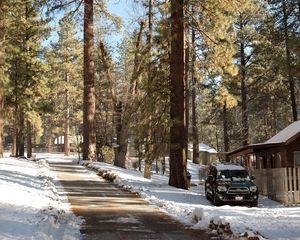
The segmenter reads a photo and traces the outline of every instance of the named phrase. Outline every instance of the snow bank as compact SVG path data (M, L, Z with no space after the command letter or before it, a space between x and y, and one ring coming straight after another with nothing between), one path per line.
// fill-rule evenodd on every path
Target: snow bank
M55 240L60 239L67 240L80 239L80 231L79 231L81 220L70 211L70 207L67 203L67 199L60 198L53 183L53 176L48 167L47 162L42 160L35 162L24 159L9 158L8 157L0 159L0 214L0 239L51 239Z

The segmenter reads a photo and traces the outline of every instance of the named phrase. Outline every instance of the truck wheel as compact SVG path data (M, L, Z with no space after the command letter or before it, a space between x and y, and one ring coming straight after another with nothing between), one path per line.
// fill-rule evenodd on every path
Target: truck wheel
M207 200L210 200L211 199L207 191L207 188L205 186L205 196Z
M215 191L213 194L213 204L216 206L220 206L221 204L221 203L217 196L216 195Z

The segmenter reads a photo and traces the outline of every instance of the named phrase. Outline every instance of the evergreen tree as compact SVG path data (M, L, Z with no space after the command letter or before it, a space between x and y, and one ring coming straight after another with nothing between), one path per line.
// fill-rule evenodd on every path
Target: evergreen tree
M249 87L251 79L249 76L249 67L253 61L253 57L256 50L255 42L259 41L261 39L258 32L258 26L262 23L262 19L264 16L264 10L262 5L260 1L247 1L242 9L238 12L237 17L237 21L235 25L237 32L237 48L239 49L238 54L238 61L239 73L237 76L240 82L240 89L241 109L242 115L241 119L242 125L242 145L248 145L249 141L249 110L248 106L249 96Z
M24 138L26 133L25 127L27 125L28 129L28 133L27 144L28 142L27 153L29 158L31 155L31 139L30 134L32 126L30 122L36 114L39 103L39 101L45 92L45 84L46 80L43 76L43 72L45 71L45 64L41 58L42 49L41 44L43 38L48 34L48 30L45 26L48 20L43 20L40 13L41 5L33 1L28 1L24 4L17 0L14 3L14 14L11 15L11 22L9 30L10 39L9 43L10 47L8 52L10 67L10 76L11 94L14 96L12 101L15 107L15 126L17 127L15 131L16 137L14 154L18 156L23 156L25 142ZM25 125L25 120L28 124Z
M170 64L170 115L171 119L170 136L170 166L169 185L177 187L187 189L187 180L186 176L187 166L186 156L184 154L184 139L181 134L185 133L184 118L184 5L183 1L177 1L173 0L171 3L171 41Z
M148 27L145 30L145 40L146 44L145 51L146 61L145 61L139 84L139 93L137 97L137 107L132 118L132 131L137 141L135 141L139 159L139 169L141 169L141 158L145 157L145 164L144 175L147 179L151 177L151 166L155 161L155 168L157 173L159 170L159 163L163 164L161 167L163 174L165 171L165 155L167 151L169 140L169 130L170 122L169 107L170 103L169 98L169 56L170 30L169 32L170 23L167 18L169 9L166 4L159 2L155 2L145 1L145 6L147 10Z
M3 157L3 151L4 151L3 147L3 142L4 122L4 82L6 77L5 64L5 19L6 13L5 9L6 5L6 1L1 1L0 4L0 158Z
M92 160L96 160L96 142L95 119L95 94L94 71L94 24L93 20L94 16L93 10L94 6L93 0L84 0L84 90L83 113L83 159Z
M82 103L81 99L82 81L82 45L77 36L77 31L75 21L66 16L60 20L59 24L58 37L59 37L58 42L53 45L48 55L48 61L51 66L51 86L49 85L52 95L57 97L50 99L56 107L55 114L64 120L57 121L53 125L57 127L64 124L64 149L65 155L70 155L70 142L69 137L78 135L75 130L76 115L78 114L80 104Z
M292 118L295 122L298 118L297 108L296 79L299 78L297 68L297 64L299 68L299 61L297 61L299 54L299 2L292 0L273 0L269 2L271 12L277 21L278 24L275 26L280 34L280 40L283 42L285 50L285 61L283 70L286 76L289 92L290 104L292 112Z
M196 34L195 29L193 25L194 24L194 20L192 18L191 25L191 51L192 55L191 60L191 80L192 84L191 88L192 102L191 100L192 116L192 133L193 153L193 163L199 163L199 143L198 132L197 119L196 98L196 86L197 88L195 72L196 74L196 65L195 67L196 61ZM194 7L192 7L192 15L194 11Z
M198 142L197 131L199 131L199 139L218 148L218 150L222 150L219 143L220 134L219 132L223 131L225 136L226 128L224 132L221 116L221 112L225 109L215 102L219 93L218 89L220 85L222 88L229 87L228 82L237 72L234 62L234 57L236 50L234 45L235 35L233 29L234 17L236 12L243 8L243 4L238 1L231 2L223 1L206 1L202 2L196 1L191 1L192 9L190 13L192 20L192 56L192 65L191 69L192 81L192 101L193 105L192 109L193 129L194 135L193 139L194 151L193 155L197 157L197 148ZM195 121L196 116L199 118L199 121ZM197 108L198 114L196 115L196 110Z

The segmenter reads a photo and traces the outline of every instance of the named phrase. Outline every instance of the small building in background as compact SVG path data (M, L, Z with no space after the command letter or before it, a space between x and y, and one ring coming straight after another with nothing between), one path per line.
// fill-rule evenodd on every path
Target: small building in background
M80 135L76 135L78 136L69 136L69 140L70 148L71 152L77 151L77 146L81 144L83 141L83 137ZM63 152L64 150L64 136L62 135L55 138L53 144L54 142L53 148L52 146L54 152Z
M203 143L201 143L197 146L199 146L199 164L205 165L209 165L210 163L218 161L217 153L216 149L213 148ZM193 159L193 146L194 145L190 144L188 146L188 159Z

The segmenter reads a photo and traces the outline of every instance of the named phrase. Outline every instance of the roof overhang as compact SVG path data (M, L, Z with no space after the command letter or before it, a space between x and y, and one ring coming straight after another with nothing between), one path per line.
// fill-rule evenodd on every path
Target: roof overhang
M257 150L266 149L274 147L277 147L284 144L285 143L271 143L265 144L267 143L262 143L260 144L253 144L241 147L232 151L227 153L228 158L229 157L233 157L246 155L255 153Z

